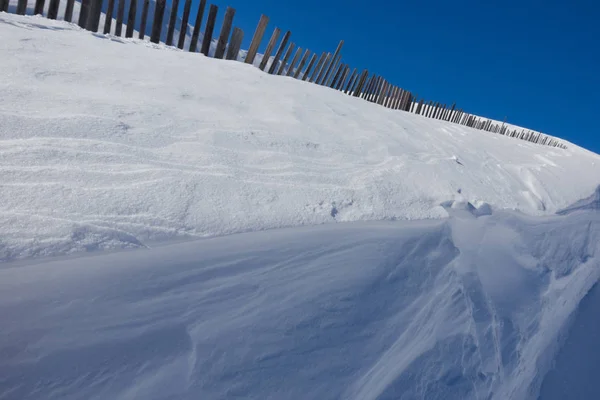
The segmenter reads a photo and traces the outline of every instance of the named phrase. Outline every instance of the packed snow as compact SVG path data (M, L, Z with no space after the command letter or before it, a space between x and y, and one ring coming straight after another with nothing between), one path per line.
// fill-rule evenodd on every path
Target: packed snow
M294 226L365 220L406 220L447 217L443 202L455 201L520 211L533 215L548 215L592 193L600 179L600 157L571 144L567 150L542 146L381 107L330 89L284 77L271 76L243 63L209 59L199 54L190 54L141 41L89 33L72 24L35 17L0 13L0 70L4 71L0 86L0 230L0 260L5 261L32 257L60 255L102 249L109 250L152 246L155 242Z
M580 301L600 277L600 212L588 208L550 217L531 217L505 210L476 218L466 207L453 206L449 220L363 222L254 232L163 246L144 251L130 251L9 267L0 270L0 399L361 399L457 399L535 399ZM558 370L578 369L577 362L568 359Z

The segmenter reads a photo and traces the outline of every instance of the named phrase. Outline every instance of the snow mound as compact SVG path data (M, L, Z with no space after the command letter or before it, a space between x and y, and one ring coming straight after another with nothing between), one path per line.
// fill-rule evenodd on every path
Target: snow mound
M590 196L584 199L578 201L572 205L568 207L557 212L559 215L563 215L571 213L576 211L587 210L600 210L600 186L598 186L595 192Z
M325 88L284 77L271 76L243 63L222 61L179 51L137 40L93 34L65 22L0 13L0 36L8 38L0 47L0 71L7 71L0 87L0 261L109 249L151 246L157 242L303 225L368 220L403 220L448 217L448 213L440 204L446 201L486 202L495 210L512 209L535 215L550 215L589 194L600 182L600 157L571 144L567 150L538 145L382 107Z
M0 333L0 399L231 399L421 399L468 400L472 399L535 400L580 301L600 277L600 212L587 210L562 216L532 217L500 210L484 218L454 216L445 220L352 223L248 233L159 247L143 251L116 253L0 269L0 313L3 323Z

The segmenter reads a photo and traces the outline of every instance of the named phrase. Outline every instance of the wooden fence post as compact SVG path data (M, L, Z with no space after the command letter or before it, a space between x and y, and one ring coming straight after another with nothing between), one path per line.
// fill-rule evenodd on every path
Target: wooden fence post
M207 20L207 24L205 30L201 48L201 53L208 57L209 56L210 46L212 39L215 24L218 11L218 6L211 4L209 10L209 14Z
M310 51L307 49L306 49L298 67L294 75L295 80L296 79L299 79L300 74L304 67L308 58Z
M338 67L335 69L335 73L333 74L333 78L331 81L330 85L327 85L331 88L334 88L342 73L344 66L343 62L342 64L341 62Z
M151 42L158 44L160 42L160 38L162 29L165 8L166 6L166 0L155 0L155 6L154 17L151 35ZM119 0L124 1L125 0Z
M341 63L334 77L330 86L332 88L337 90L338 85L339 87L339 82L341 82L348 67L345 64Z
M359 76L356 68L354 68L352 74L351 74L345 89L344 93L348 95L352 95L353 93L353 89L356 85Z
M376 104L381 105L383 104L384 98L387 90L388 84L386 80L382 78L381 83L379 90L379 91L375 100Z
M189 48L189 52L195 52L197 48L197 44L201 27L204 12L206 3L206 0L200 0L198 7L195 23L191 40Z
M66 8L65 9L64 20L71 23L72 19L74 4L74 0L67 0ZM8 2L8 0L7 0L7 4Z
M47 18L55 20L57 19L58 15L59 6L60 0L50 0ZM97 27L96 30L97 32Z
M237 60L241 46L242 41L244 34L242 30L238 27L234 27L233 33L228 47L226 56L226 60L233 60L237 61Z
M344 43L344 42L342 39L338 44L338 45L332 57L332 61L327 67L325 74L325 80L326 80L330 73L334 65L333 64L339 55L339 54Z
M327 68L331 60L331 53L327 53L323 64L315 82L317 84L321 84L322 81Z
M338 57L334 58L329 68L328 68L330 72L326 72L326 73L321 83L321 85L326 86L328 86L333 74L337 69L340 62L340 56L336 56Z
M306 81L309 76L311 72L311 70L316 60L317 54L315 53L314 52L305 71L302 78L303 81Z
M105 17L105 19L103 31L104 34L110 34L111 28L113 11L114 7L114 0L108 0L107 11Z
M309 82L314 83L319 73L326 56L326 53L323 52L318 60L318 61L309 80Z
M81 0L81 4L80 9L78 21L78 26L84 29L85 29L89 7L89 1L91 0Z
M118 5L117 11L117 15L115 29L115 35L119 37L122 35L122 29L124 14L125 4L125 0L119 0Z
M282 75L292 51L295 47L295 43L291 42L287 50L280 66L277 72L277 75Z
M169 18L169 24L167 30L167 35L165 43L168 46L172 46L174 33L179 5L179 0L172 0L172 4L170 13Z
M245 63L249 64L253 64L255 57L263 37L265 31L269 21L268 17L262 14L254 34L250 45L248 51L245 61Z
M147 25L147 20L149 8L149 0L144 0L141 18L141 21L139 33L139 39L144 39Z
M0 12L5 11L3 12L8 12L8 6L9 0L0 0Z
M341 56L337 55L339 56L333 56L332 55L333 59L326 72L322 82L320 83L324 86L328 86L328 84L331 78L331 76L336 70L341 60Z
M135 26L135 22L137 10L137 0L130 0L130 6L128 15L126 33L125 37L128 38L132 38L133 36Z
M222 59L225 53L226 48L229 38L231 30L233 19L235 15L236 10L230 7L227 7L222 26L221 30L217 44L214 57L218 59Z
M297 63L302 51L302 48L298 47L294 56L290 64L287 72L287 76L291 76L295 73L294 69L294 65Z
M18 0L17 4L16 13L16 14L21 15L25 15L27 7L27 0Z
M86 25L86 30L93 32L97 32L99 27L99 23L102 7L103 0L90 0L90 8ZM48 13L50 18L50 7ZM51 0L49 5L52 5L52 0ZM56 13L58 10L56 8Z
M260 64L258 68L264 71L271 55L272 51L274 50L275 46L280 34L280 30L277 26L273 32L267 46Z
M276 53L270 67L268 71L269 74L274 74L277 68L277 65L281 56L282 55L291 34L291 32L287 31L284 35Z
M348 78L349 77L350 69L349 65L346 65L344 69L344 71L341 78L338 83L338 85L334 88L337 90L342 91L344 87L344 85Z
M370 102L376 103L378 99L378 95L384 80L382 76L378 76L375 81L372 92L371 93L369 99Z
M364 89L359 97L364 99L366 100L371 90L373 84L376 77L375 75L369 76L369 75L365 78Z
M36 0L34 10L34 15L42 15L45 3L45 0ZM0 6L0 11L3 11L4 7L1 3Z
M367 78L368 74L368 70L364 70L361 74L357 84L355 88L354 87L353 96L358 98L360 94L365 81Z
M185 39L187 35L189 18L191 10L191 0L185 0L181 26L179 36L177 47L180 49L184 49Z

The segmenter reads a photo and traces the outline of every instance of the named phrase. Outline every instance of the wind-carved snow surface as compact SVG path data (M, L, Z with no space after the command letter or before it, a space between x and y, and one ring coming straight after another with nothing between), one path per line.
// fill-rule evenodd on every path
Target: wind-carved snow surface
M535 215L551 214L590 194L600 181L600 157L571 144L567 150L542 146L382 107L322 87L284 77L271 76L243 63L222 61L180 51L160 51L147 42L93 34L65 22L0 13L0 69L4 75L0 83L0 261L91 251L146 247L158 241L335 222L435 218L447 218L446 202L486 204L495 209L514 209Z
M6 265L0 272L0 399L318 399L500 399L537 399L544 376L569 328L576 306L600 277L600 213L590 208L552 217L533 217L503 210L475 218L472 207L454 205L447 220L378 222L326 225L240 234L158 247L153 249L25 265Z

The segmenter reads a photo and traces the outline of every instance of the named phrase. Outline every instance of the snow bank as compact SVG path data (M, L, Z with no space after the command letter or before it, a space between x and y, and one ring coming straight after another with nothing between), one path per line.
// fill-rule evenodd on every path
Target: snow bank
M180 51L157 51L158 46L135 40L92 34L65 22L0 13L0 69L3 73L0 92L0 261L101 249L118 249L148 246L157 241L341 221L441 218L448 214L442 202L488 203L493 209L515 209L534 215L550 214L590 194L600 182L600 157L571 144L567 150L545 147L381 107L338 92L288 78L271 76L242 63L220 61Z
M377 222L327 225L233 235L137 251L116 253L0 269L0 399L279 399L457 399L535 399L578 303L600 277L600 214L595 210L581 210L560 217L529 217L505 211L477 218L468 212L444 220Z

